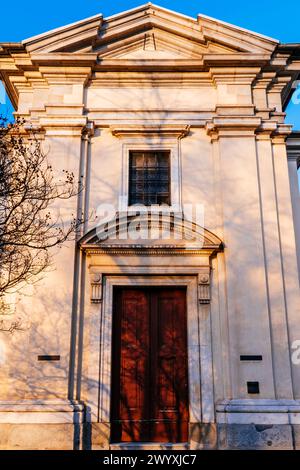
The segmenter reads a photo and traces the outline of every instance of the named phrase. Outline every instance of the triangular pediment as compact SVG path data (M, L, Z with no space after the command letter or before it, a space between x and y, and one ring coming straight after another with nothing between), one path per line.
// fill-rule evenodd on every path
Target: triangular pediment
M181 36L177 33L162 30L157 27L153 27L145 32L139 32L126 38L106 44L101 44L101 42L94 46L94 50L100 58L133 59L195 59L200 58L205 54L221 54L236 53L237 51L232 48L226 47L222 45L215 44L210 41L207 43L197 43L190 39Z
M27 50L36 54L55 53L68 53L75 54L90 53L97 54L100 58L133 59L196 59L206 54L270 54L276 46L276 40L243 29L202 15L192 18L149 3L107 18L98 15L26 40L22 42Z

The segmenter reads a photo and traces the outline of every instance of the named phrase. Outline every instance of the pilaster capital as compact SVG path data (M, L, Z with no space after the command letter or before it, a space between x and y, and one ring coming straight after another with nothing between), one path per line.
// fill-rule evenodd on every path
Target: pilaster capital
M92 67L76 66L72 65L68 66L48 66L45 65L38 68L42 78L50 85L69 84L80 84L85 85L88 80L91 76L92 72Z
M251 85L262 69L258 67L211 67L210 72L212 79L216 86L222 84L248 85Z
M85 116L56 115L52 116L46 115L38 120L39 124L45 131L46 135L57 136L62 136L81 137L83 130L87 124L87 117Z
M272 121L264 121L266 122L262 122L262 123L256 131L256 140L261 141L266 140L270 140L272 135L276 132L277 128L277 123Z
M250 137L255 135L255 131L258 129L261 124L261 118L254 116L242 116L238 115L236 116L230 115L232 116L219 116L215 117L210 121L206 124L206 131L208 135L210 135L213 140L215 140L221 137L228 137L232 138L235 137L239 138L244 137Z
M277 128L276 129L272 135L272 140L273 144L282 144L286 145L286 141L287 137L291 134L292 130L292 126L287 124L277 124Z
M278 76L274 78L270 84L267 89L268 93L280 93L280 95L282 91L285 87L291 80L291 77L289 76Z
M273 143L279 144L281 143L285 144L287 138L291 132L292 126L285 124L280 124L275 121L269 120L270 121L265 121L260 125L256 131L256 140L267 140L271 139Z
M261 73L258 75L253 83L253 89L259 89L266 90L270 85L276 76L276 72L263 72L265 73Z

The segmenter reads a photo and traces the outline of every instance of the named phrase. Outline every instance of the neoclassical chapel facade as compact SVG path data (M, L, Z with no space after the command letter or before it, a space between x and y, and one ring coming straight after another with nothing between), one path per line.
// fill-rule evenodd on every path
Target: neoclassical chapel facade
M75 212L85 215L78 238L54 254L54 268L38 283L13 296L13 318L21 318L22 328L12 334L0 330L0 448L70 449L167 448L187 449L287 449L300 448L300 318L299 291L300 241L300 206L297 172L300 155L300 137L285 120L285 109L300 71L300 47L296 44L286 44L203 15L193 18L149 4L106 18L98 15L17 43L0 43L0 77L17 112L40 139L53 166L83 176L83 191L58 209L66 220ZM159 214L143 213L143 224L155 237L127 237L128 226L138 220L133 208L136 203L156 207ZM109 224L116 236L103 237L104 224L99 226L99 211L104 203L117 209ZM203 208L201 223L182 220L188 206Z

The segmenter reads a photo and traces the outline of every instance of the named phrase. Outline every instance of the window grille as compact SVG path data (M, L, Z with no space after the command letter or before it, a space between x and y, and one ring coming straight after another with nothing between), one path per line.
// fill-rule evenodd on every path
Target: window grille
M153 151L147 152L135 151L131 151L129 157L129 205L138 204L142 204L148 206L154 204L164 204L171 205L170 188L170 151Z

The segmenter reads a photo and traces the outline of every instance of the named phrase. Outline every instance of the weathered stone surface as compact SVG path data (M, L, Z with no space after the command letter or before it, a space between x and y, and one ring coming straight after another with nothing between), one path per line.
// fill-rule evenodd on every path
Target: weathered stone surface
M40 423L32 424L6 424L0 423L0 450L72 450L79 449L80 435L80 425L66 423L64 424L44 424Z
M190 440L190 449L199 449L211 450L216 449L217 445L217 433L216 424L212 423L207 424L199 423L191 423L189 430Z
M266 425L244 424L218 424L218 449L227 449L256 450L293 450L293 444L292 427L289 425Z
M110 425L107 423L83 423L82 446L83 450L102 450L109 449L110 429Z
M292 426L293 434L293 438L295 450L300 450L300 424L296 425L294 425Z

